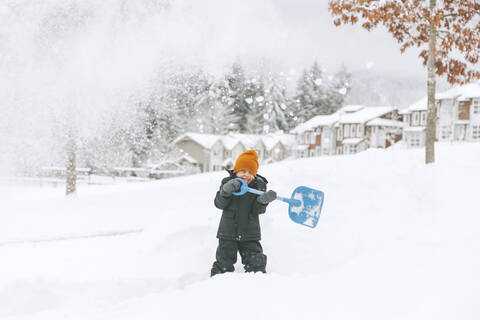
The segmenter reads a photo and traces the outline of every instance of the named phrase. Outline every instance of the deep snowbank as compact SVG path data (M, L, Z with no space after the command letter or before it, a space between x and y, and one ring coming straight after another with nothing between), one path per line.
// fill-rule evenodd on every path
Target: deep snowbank
M480 319L480 277L477 271L480 267L480 246L478 196L478 182L480 170L480 144L438 144L437 163L427 167L423 164L423 150L372 150L353 156L315 158L278 163L261 168L259 172L270 180L269 187L286 197L300 184L324 190L326 195L322 216L316 229L305 228L289 221L286 204L274 202L262 218L263 245L268 258L268 275L243 274L241 264L237 264L237 273L207 278L216 248L215 235L220 213L213 205L213 197L224 172L158 181L154 183L81 188L77 196L70 199L63 198L63 190L0 187L0 318L5 319L221 319L289 319L469 319Z

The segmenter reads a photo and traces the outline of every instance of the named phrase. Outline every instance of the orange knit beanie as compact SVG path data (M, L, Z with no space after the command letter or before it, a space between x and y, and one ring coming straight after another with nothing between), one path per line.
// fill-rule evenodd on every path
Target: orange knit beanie
M234 168L234 173L235 173L242 170L247 170L255 176L256 176L259 165L258 162L258 156L255 150L248 150L244 152L237 158Z

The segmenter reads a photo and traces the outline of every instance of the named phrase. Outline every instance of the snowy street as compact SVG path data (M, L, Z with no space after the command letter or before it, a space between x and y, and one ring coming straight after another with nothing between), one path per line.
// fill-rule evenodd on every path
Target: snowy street
M480 242L478 206L478 174L480 170L480 144L437 144L437 163L427 167L423 164L424 150L371 150L352 156L314 158L286 161L260 167L259 173L267 177L270 188L287 198L296 186L305 185L325 191L325 203L318 226L312 230L289 221L286 204L275 200L261 219L264 250L268 257L267 274L244 274L241 263L237 263L235 273L208 278L217 243L215 236L221 212L213 206L213 198L225 173L219 172L161 180L157 182L122 184L111 186L81 186L74 198L65 198L63 188L31 188L0 185L0 316L1 320L112 319L224 319L227 313L230 319L475 319L480 319L480 255Z

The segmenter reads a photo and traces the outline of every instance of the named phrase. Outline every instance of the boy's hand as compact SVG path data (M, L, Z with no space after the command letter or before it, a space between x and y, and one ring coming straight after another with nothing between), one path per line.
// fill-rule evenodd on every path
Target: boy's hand
M260 195L257 199L258 202L265 205L273 201L277 198L277 195L275 191L271 190L268 191Z
M232 194L232 192L235 192L240 190L241 186L241 182L235 179L231 179L233 180L230 180L223 185L221 189L222 193L223 196L230 197Z

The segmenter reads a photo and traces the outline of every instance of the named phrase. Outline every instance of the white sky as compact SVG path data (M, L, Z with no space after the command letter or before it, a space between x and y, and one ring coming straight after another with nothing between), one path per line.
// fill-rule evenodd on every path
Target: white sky
M257 60L262 57L271 63L288 69L308 65L315 59L327 69L336 69L342 62L352 71L370 67L376 71L409 76L424 76L425 72L415 50L401 56L397 42L383 28L369 33L359 25L335 27L328 9L328 0L233 0L229 1L215 0L194 1L190 0L175 0L173 6L186 5L180 11L187 23L191 24L193 33L197 33L204 43L196 46L197 54L204 54L205 62L214 64L230 60L236 55L246 60Z

